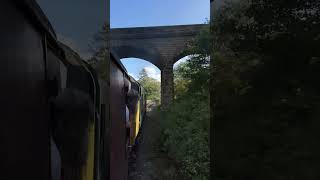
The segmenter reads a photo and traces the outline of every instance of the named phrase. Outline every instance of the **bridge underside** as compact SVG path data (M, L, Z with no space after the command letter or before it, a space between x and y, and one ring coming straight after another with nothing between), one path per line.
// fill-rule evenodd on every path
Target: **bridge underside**
M161 104L165 107L171 103L174 97L173 68L173 64L180 59L185 56L184 51L188 43L193 40L195 36L197 36L202 29L209 26L205 24L198 24L194 25L165 26L155 27L122 28L111 29L111 49L120 59L132 57L143 59L150 62L156 66L161 70Z

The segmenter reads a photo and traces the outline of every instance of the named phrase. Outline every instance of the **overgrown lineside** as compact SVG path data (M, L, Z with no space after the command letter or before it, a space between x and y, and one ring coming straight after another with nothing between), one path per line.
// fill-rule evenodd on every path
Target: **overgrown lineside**
M166 152L179 166L180 173L187 179L195 179L204 180L209 179L209 96L209 54L210 50L209 43L209 29L204 29L196 39L190 45L186 53L192 55L190 59L178 66L174 73L175 77L175 98L173 103L165 110L161 113L162 133L160 143L162 150Z
M318 154L318 130L320 111L320 88L318 77L320 77L320 43L320 1L306 0L293 0L289 1L279 0L240 0L235 3L228 4L214 14L213 27L213 41L214 45L212 69L213 111L215 142L214 150L215 154L215 166L214 171L216 179L241 180L253 179L268 180L319 179L318 167L315 163L320 161Z

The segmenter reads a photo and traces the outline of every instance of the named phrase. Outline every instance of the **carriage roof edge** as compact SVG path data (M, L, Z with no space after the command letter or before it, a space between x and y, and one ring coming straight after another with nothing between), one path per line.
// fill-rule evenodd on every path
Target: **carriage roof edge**
M65 56L63 49L59 46L59 44L57 40L57 36L55 31L47 16L45 14L39 5L36 1L37 0L12 0L16 6L18 8L24 13L26 18L37 28L40 33L44 34L48 43L51 48L55 49L55 53L58 54L63 57Z

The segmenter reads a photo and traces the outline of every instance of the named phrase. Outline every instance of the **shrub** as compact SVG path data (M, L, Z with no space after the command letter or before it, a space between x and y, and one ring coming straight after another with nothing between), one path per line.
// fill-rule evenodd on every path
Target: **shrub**
M198 95L196 96L186 96L173 103L162 115L162 128L161 145L163 146L163 150L167 152L169 156L177 162L180 166L181 174L185 176L189 179L208 179L209 173L209 98L205 95Z

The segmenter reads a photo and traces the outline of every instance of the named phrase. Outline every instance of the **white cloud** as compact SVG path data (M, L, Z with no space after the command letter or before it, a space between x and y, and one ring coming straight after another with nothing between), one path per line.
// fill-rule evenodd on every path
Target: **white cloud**
M185 62L192 57L188 56L185 56L187 57L182 58L175 63L173 67L174 69L178 67L181 63Z
M148 76L155 79L159 81L161 81L161 74L159 70L154 67L150 66L145 67L143 68L147 73Z

